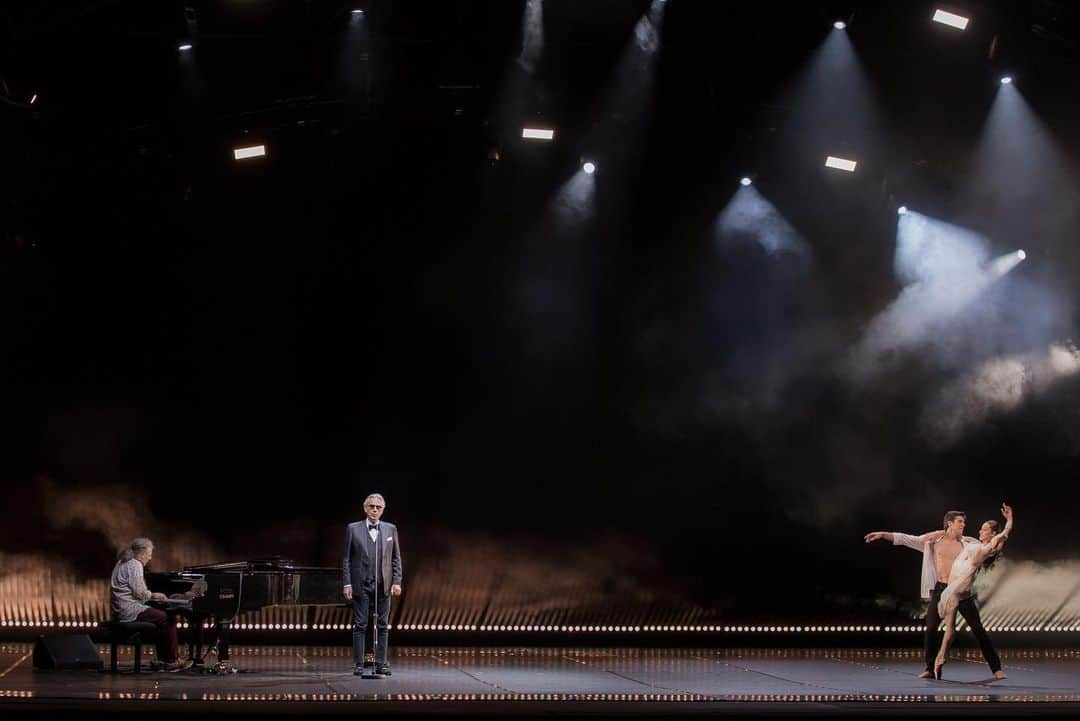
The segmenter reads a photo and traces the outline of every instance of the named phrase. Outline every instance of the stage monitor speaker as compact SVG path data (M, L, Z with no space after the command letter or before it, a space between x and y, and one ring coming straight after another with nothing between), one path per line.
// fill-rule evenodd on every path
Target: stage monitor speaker
M47 670L77 670L88 669L99 670L103 669L103 662L96 646L88 635L64 634L49 634L40 636L34 646L32 660L33 668Z

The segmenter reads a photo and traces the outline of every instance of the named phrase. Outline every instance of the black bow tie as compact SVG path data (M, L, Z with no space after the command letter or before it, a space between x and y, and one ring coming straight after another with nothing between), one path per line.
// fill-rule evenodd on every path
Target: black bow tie
M369 530L373 530L377 531L379 530L379 526L377 525L370 525L368 526Z

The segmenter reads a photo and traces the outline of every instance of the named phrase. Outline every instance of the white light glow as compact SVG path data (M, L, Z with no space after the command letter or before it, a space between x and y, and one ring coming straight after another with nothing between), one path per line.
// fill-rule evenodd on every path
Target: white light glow
M234 149L234 158L237 160L266 156L266 149L265 145L255 145L257 146L240 147Z
M740 184L745 187L750 186L753 182L751 178L747 177L743 177L740 181Z
M522 138L527 139L545 140L550 141L554 139L555 133L554 129L535 128L525 127L522 132Z
M846 24L843 20L838 20L834 22L834 28L838 30L843 30L846 28Z
M357 15L363 15L364 13L365 12L361 9L353 9L350 14Z
M718 250L729 248L731 243L739 244L752 239L771 255L778 253L800 255L809 255L809 247L796 229L787 221L776 207L760 193L755 185L744 183L718 216L714 228L714 241Z
M1008 75L1001 77L1000 82L1001 84L1006 85L1011 84L1013 80L1011 76Z
M522 45L521 52L517 59L518 64L528 73L533 73L543 52L544 44L543 0L526 0L522 19Z
M179 45L178 45L177 49L180 51L187 51L192 49L192 44L188 43L183 43Z
M1020 260L1024 260L1026 257L1026 252L1022 249L1017 251L1017 256Z
M961 30L965 30L969 22L969 18L965 17L939 9L936 9L932 19L935 22Z
M832 168L849 172L854 172L857 165L857 161L831 156L827 156L825 163L826 167Z
M28 104L34 104L38 98L38 94L34 93L30 99Z
M898 215L902 215L906 214L908 210L906 206L901 205L897 210Z
M596 166L592 161L588 161L583 164L583 171L587 174L593 174L596 170Z

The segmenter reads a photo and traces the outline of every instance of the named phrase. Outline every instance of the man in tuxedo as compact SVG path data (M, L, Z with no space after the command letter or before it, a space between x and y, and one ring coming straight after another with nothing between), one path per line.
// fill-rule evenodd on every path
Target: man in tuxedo
M354 618L353 640L354 660L354 675L361 675L363 671L365 644L369 617L373 606L377 606L375 674L387 675L391 673L387 657L390 596L400 596L402 592L402 560L397 529L392 523L380 521L387 505L381 494L373 493L364 500L365 519L347 525L343 566L344 597L353 602Z

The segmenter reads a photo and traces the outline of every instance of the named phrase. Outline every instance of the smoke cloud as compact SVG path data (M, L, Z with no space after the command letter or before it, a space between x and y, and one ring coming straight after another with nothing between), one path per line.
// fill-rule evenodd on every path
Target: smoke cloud
M148 537L155 542L154 567L174 569L184 566L215 562L221 559L221 550L206 537L187 528L179 527L159 521L151 511L144 493L137 489L118 485L74 490L64 489L51 479L41 479L42 496L46 499L44 509L50 527L56 530L75 528L98 532L110 549L119 550L136 537Z
M979 596L983 620L988 625L1040 626L1046 624L1055 627L1076 627L1080 620L1080 561L1074 560L1040 563L1004 558L996 564L992 572L977 581L976 590Z
M934 449L946 449L994 417L1018 409L1025 400L1045 394L1059 381L1080 371L1080 355L1074 345L1053 344L1045 352L991 359L937 391L930 399L922 412L920 423L923 436Z

